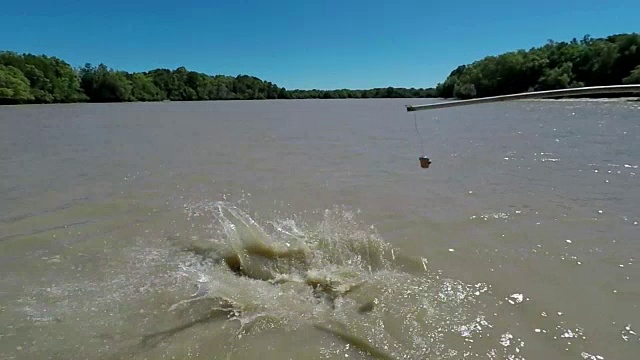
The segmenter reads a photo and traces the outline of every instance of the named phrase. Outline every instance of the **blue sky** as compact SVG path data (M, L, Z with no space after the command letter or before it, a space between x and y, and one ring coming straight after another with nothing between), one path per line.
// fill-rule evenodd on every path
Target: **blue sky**
M179 66L206 73L231 75L246 74L253 75L288 88L318 89L384 87L388 86L429 87L444 80L450 71L458 65L471 62L485 56L544 44L547 39L568 40L588 34L597 37L624 32L640 31L640 0L526 1L486 1L468 0L446 1L392 0L230 0L134 1L25 0L4 2L0 7L0 49L56 56L75 66L104 63L113 68L130 71L141 71L161 67L174 69Z

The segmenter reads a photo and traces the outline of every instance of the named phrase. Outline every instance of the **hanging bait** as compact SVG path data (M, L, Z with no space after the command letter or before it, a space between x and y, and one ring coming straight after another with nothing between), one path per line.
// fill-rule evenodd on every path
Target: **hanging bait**
M427 157L421 156L420 158L419 156L419 160L421 168L429 168L429 167L431 163L430 159Z
M412 112L461 106L506 101L520 100L538 98L545 98L600 94L612 93L616 94L625 93L636 93L640 94L640 84L629 84L625 85L620 85L598 86L539 91L495 96L480 98L433 103L422 105L409 105L405 108L408 112ZM429 158L424 155L424 143L418 129L416 116L414 112L415 128L421 142L422 155L419 159L421 168L429 168L431 162Z
M421 146L421 152L422 156L419 157L419 160L421 168L429 168L429 167L431 163L430 159L424 155L425 151L424 150L424 141L419 131L417 123L417 118L415 112L414 115L414 119L415 129L418 136L420 140Z

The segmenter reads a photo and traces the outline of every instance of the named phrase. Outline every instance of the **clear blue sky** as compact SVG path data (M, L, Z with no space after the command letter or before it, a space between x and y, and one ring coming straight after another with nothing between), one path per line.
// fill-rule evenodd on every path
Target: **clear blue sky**
M624 32L640 31L640 0L522 1L489 1L467 0L441 1L413 0L183 0L179 1L147 0L82 1L78 0L6 0L0 7L0 49L56 56L75 66L104 63L113 68L130 71L141 71L161 67L174 69L179 66L206 73L231 75L246 74L253 75L288 88L365 88L390 86L429 87L445 79L449 72L459 64L468 63L485 56L544 44L547 39L568 40L588 34L597 37Z

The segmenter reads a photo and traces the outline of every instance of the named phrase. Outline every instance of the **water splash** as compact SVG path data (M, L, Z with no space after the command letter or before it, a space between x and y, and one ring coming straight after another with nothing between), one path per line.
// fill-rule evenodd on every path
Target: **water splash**
M374 228L357 223L354 212L342 207L325 210L319 223L312 225L298 223L290 218L272 220L260 223L237 206L227 202L201 202L186 207L188 217L209 219L210 223L204 222L208 239L198 239L198 245L191 244L186 247L208 261L208 268L190 272L193 281L200 281L201 289L191 298L174 305L171 310L192 306L199 301L217 301L216 310L225 309L231 313L229 320L239 325L238 337L272 330L276 328L290 330L310 326L329 334L342 341L324 349L322 353L329 357L350 353L385 358L442 358L466 353L474 335L492 327L482 314L473 311L480 297L489 287L485 284L470 285L442 277L428 268L426 259L405 256L380 238Z

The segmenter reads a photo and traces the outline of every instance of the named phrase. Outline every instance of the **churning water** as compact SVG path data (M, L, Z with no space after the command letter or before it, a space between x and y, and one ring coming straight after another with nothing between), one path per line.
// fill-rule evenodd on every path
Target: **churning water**
M402 105L416 100L342 100L32 106L0 108L0 359L346 359L539 359L630 359L640 351L639 225L640 105L632 102L517 102L419 113L417 120L427 153L423 155L412 117ZM416 158L426 154L433 162L430 169L421 169Z

